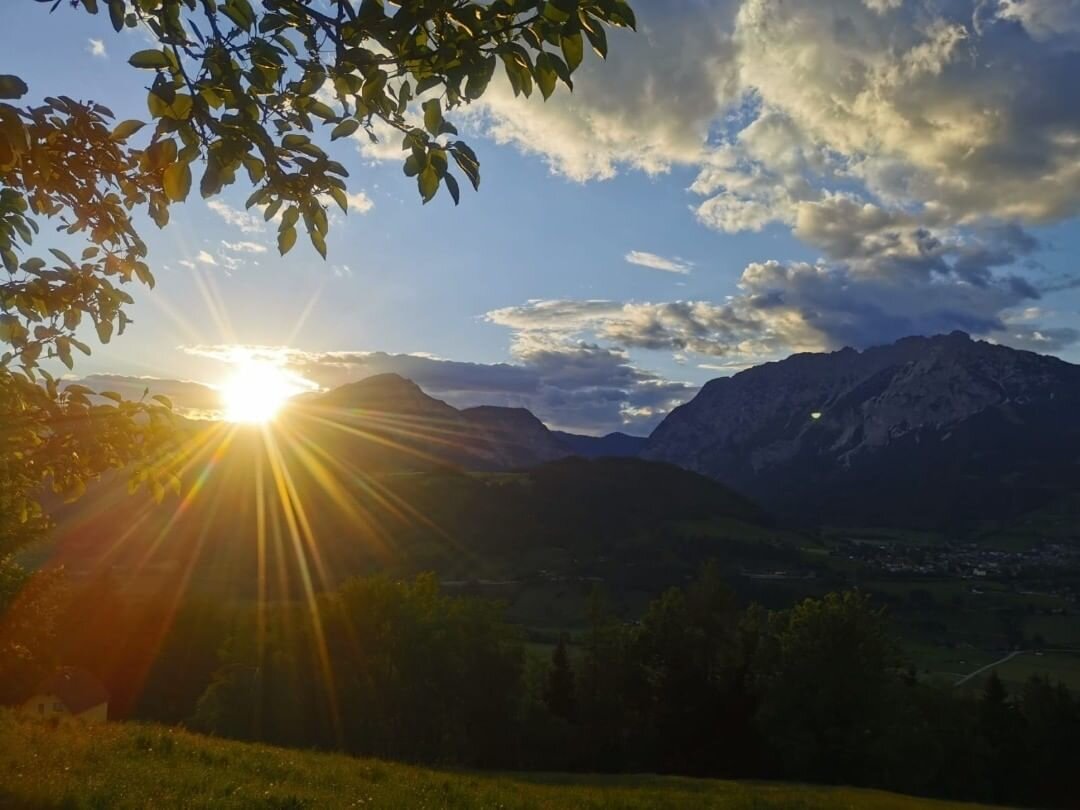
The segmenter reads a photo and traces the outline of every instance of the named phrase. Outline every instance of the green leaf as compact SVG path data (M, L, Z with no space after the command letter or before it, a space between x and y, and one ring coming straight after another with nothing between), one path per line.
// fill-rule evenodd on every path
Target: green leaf
M124 26L125 22L125 12L126 12L124 0L109 0L109 12L111 24L116 32L120 32Z
M439 183L439 176L437 171L430 165L418 174L418 185L421 196L425 204L431 200L438 191Z
M297 235L295 226L289 226L282 229L278 235L278 244L279 254L283 256L292 248L296 241Z
M49 252L53 254L58 259L74 269L75 264L71 258L62 250L54 248L49 248Z
M112 322L108 320L100 320L94 325L99 338L102 343L105 344L109 343L112 336L113 328Z
M356 119L350 118L341 122L335 126L331 133L331 141L336 140L342 137L346 137L354 133L359 128L359 123Z
M439 99L431 99L423 103L424 124L425 128L430 134L435 135L439 134L443 121L441 105Z
M114 129L110 137L112 141L122 142L140 130L145 126L145 122L134 119L128 119L118 124Z
M602 58L606 59L608 51L606 32L601 24L593 24L592 27L586 27L584 30L595 52Z
M139 280L147 285L152 289L155 285L155 280L148 266L143 262L139 261L134 264L135 273Z
M564 7L568 5L566 2L556 2L549 0L545 4L543 11L543 17L549 21L561 24L569 20L570 16L570 12ZM571 7L577 3L570 3Z
M579 31L570 36L563 36L560 41L561 46L568 68L572 73L580 65L583 60L583 38L581 32Z
M319 232L313 229L309 233L309 237L312 244L320 254L325 261L327 252L325 241L325 237Z
M152 399L158 402L170 410L174 409L173 408L173 404L170 398L165 395L161 394L152 395Z
M265 173L265 166L261 159L249 156L244 156L242 161L252 185L260 182Z
M4 74L0 74L0 99L18 99L28 91L28 87L22 79L14 75Z
M192 179L190 165L184 162L175 162L168 166L163 173L163 189L170 200L179 202L185 200L190 190Z
M619 17L618 21L635 31L637 30L637 23L635 14L629 4L623 0L614 0L615 12L615 16Z
M275 200L267 206L263 213L264 221L270 221L277 213L280 209L283 203L282 199Z
M218 7L220 11L240 28L246 31L251 28L255 21L255 14L250 4L245 0L227 0L224 4Z
M469 179L475 190L478 190L480 181L479 164L477 157L471 148L463 142L459 141L451 145L451 152L457 164Z
M164 101L151 92L148 102L151 113L156 117L164 117L179 121L184 121L189 117L193 104L191 95L181 93L175 94L171 102Z
M343 212L347 213L348 207L348 201L345 191L337 187L330 187L329 192L330 196L334 199Z
M18 257L14 251L7 247L0 247L0 260L7 271L13 274L18 270Z
M286 148L293 149L306 145L310 143L310 138L306 135L294 133L291 133L284 136L282 140L282 146Z
M139 51L132 55L127 62L134 67L145 69L162 69L169 67L169 62L165 54L161 51L153 49L148 49Z
M325 120L330 120L336 117L334 110L323 102L314 99L308 106L305 111L311 114L319 117Z
M460 191L458 183L455 177L447 173L443 179L456 206L459 204L460 196Z
M71 346L70 342L67 338L59 337L56 342L56 350L60 359L69 370L73 369L73 359L71 353Z
M557 74L551 61L551 57L545 51L537 55L535 67L536 79L544 99L546 100L553 94L558 78Z
M151 170L155 170L163 168L175 162L178 151L175 139L169 138L152 144L146 149L146 158L148 165Z
M279 231L282 231L287 228L294 226L299 217L299 209L295 206L291 206L286 209L282 217L279 227Z
M497 63L497 58L494 56L489 56L480 69L470 73L466 82L465 91L466 97L472 100L478 99L483 95L487 88L494 73Z

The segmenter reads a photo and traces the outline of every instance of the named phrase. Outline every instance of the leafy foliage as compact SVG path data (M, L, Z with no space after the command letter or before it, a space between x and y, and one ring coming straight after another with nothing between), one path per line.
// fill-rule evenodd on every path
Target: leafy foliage
M607 54L606 26L635 27L635 16L625 0L501 0L492 3L467 0L410 0L392 5L379 0L315 2L311 0L271 0L258 9L248 0L108 0L108 14L114 29L144 25L161 46L138 51L128 61L134 67L153 72L146 103L155 125L147 160L161 175L161 190L152 198L152 212L159 225L168 221L168 203L185 199L192 185L192 165L204 163L198 187L203 198L215 195L244 172L255 188L246 205L262 207L267 220L280 214L278 245L283 254L293 246L301 218L314 248L325 257L328 222L322 199L330 198L346 211L346 169L314 141L327 132L332 142L362 130L373 142L388 133L401 139L405 175L414 178L424 203L431 200L443 184L457 204L461 185L450 170L451 160L474 188L480 187L479 161L445 114L484 95L500 63L516 94L530 96L535 86L547 100L560 82L572 90L572 74L581 63L586 39L601 57ZM98 0L82 0L75 4L97 14Z
M53 359L72 369L74 351L89 355L90 347L75 335L83 321L90 322L102 343L123 332L130 320L124 308L133 300L120 286L134 279L152 285L153 278L145 261L146 249L130 219L131 208L150 202L155 180L143 171L135 154L122 145L126 134L109 130L110 110L98 104L83 105L67 97L47 98L41 106L22 109L0 102L0 254L7 277L0 285L0 342L8 347L0 359L0 556L39 536L48 524L36 492L45 481L66 498L81 495L87 481L108 469L151 458L167 439L169 412L163 403L126 402L111 392L93 400L91 391L79 385L63 385L40 364ZM41 218L57 218L65 234L85 236L90 242L77 261L61 249L49 248L50 258L18 256L32 246ZM162 494L166 485L179 485L146 467L138 473ZM0 82L0 96L24 95L27 86L11 76Z
M545 683L543 695L544 702L551 714L564 720L574 720L576 705L574 683L574 674L571 666L567 649L567 635L562 634L552 655L551 664Z
M156 46L132 53L128 64L148 74L147 120L119 121L105 105L59 96L27 108L15 105L30 89L18 75L0 75L0 259L7 277L0 281L0 343L9 347L0 359L0 556L41 535L48 523L37 492L46 481L64 497L77 497L92 478L107 469L138 463L137 476L159 499L179 482L160 461L170 439L169 402L125 402L116 394L60 384L42 364L52 360L73 369L75 353L91 353L82 335L89 325L103 344L129 326L127 282L155 283L133 215L143 209L160 228L168 224L171 204L187 199L194 184L203 198L216 195L243 175L255 187L246 204L260 207L266 220L278 219L278 248L283 255L294 246L301 221L314 248L326 257L327 200L347 210L346 170L317 143L364 132L374 141L384 129L401 138L405 169L427 203L444 184L456 203L460 192L451 161L475 189L480 185L479 161L445 114L483 95L500 61L516 92L529 96L535 83L547 99L560 81L570 88L587 39L602 57L607 53L605 26L634 27L634 16L625 0L499 0L493 3L417 0L388 5L381 1L266 0L258 9L248 0L74 0L69 4L95 15L104 10L115 31L140 26L152 33ZM55 220L64 234L88 242L77 258L54 246L46 256L28 255L43 220ZM145 130L149 142L132 144Z
M499 611L488 602L443 596L434 577L427 574L408 584L380 578L353 581L320 605L329 665L315 654L317 634L303 642L287 629L303 625L304 617L284 611L266 639L240 628L228 643L224 662L197 706L195 725L228 736L317 745L334 741L348 750L388 757L469 763L514 763L516 754L511 718L518 700L522 654L514 631L502 622ZM320 689L320 671L335 682L334 690Z

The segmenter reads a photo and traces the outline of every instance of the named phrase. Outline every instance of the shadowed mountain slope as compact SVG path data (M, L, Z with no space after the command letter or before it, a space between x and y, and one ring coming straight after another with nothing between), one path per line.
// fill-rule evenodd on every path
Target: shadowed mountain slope
M1058 359L973 340L961 332L943 336L909 338L860 352L848 348L831 354L802 354L709 382L692 401L674 410L652 434L642 457L675 463L724 483L784 515L806 521L908 525L946 524L967 519L1008 517L1036 508L1080 485L1080 367Z

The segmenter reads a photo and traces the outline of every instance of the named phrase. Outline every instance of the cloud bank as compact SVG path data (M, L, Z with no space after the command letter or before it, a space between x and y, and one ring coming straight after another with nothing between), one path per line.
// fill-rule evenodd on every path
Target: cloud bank
M392 354L381 352L312 352L285 347L213 345L185 347L188 353L229 363L241 352L245 358L271 362L326 389L378 374L394 373L413 380L429 394L460 408L483 404L528 408L550 427L596 433L620 430L646 434L673 407L690 398L698 389L691 384L667 380L632 365L625 351L582 342L558 345L522 344L515 346L513 363L484 364L450 360L419 354Z
M697 171L688 191L696 219L721 233L783 227L821 254L810 264L767 255L743 270L737 295L724 302L535 302L492 312L488 318L523 333L569 333L611 341L617 347L668 348L717 356L880 343L911 333L962 330L1016 345L1029 345L1036 332L1042 350L1058 350L1077 340L1075 329L1049 328L1020 317L1055 287L1032 259L1040 245L1025 229L1074 217L1080 208L1080 5L1074 0L680 0L657 0L640 6L641 35L617 37L608 64L585 63L574 92L542 103L516 101L505 87L497 87L469 120L494 138L545 159L552 171L576 181L603 180L629 169L657 173L685 165ZM627 261L680 273L669 259L633 251Z

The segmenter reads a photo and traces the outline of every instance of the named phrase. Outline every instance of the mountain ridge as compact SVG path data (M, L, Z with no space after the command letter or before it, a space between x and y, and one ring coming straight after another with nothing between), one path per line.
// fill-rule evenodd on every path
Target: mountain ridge
M483 405L459 409L426 393L417 383L396 373L376 375L292 401L283 415L286 420L314 417L324 425L336 423L356 441L360 435L389 434L402 452L395 455L384 441L378 452L390 467L397 463L409 467L427 467L439 463L477 470L519 469L575 455L589 458L634 456L632 445L643 446L644 440L618 433L599 438L551 430L527 408ZM396 456L410 456L407 461Z
M905 338L895 343L859 351L849 348L826 354L800 354L708 382L693 400L673 410L650 436L642 457L675 463L718 480L784 515L807 521L939 522L953 518L1009 516L1044 503L1061 490L1080 485L1080 429L1072 415L1080 402L1080 367L1053 357L974 340L960 331L946 335Z

